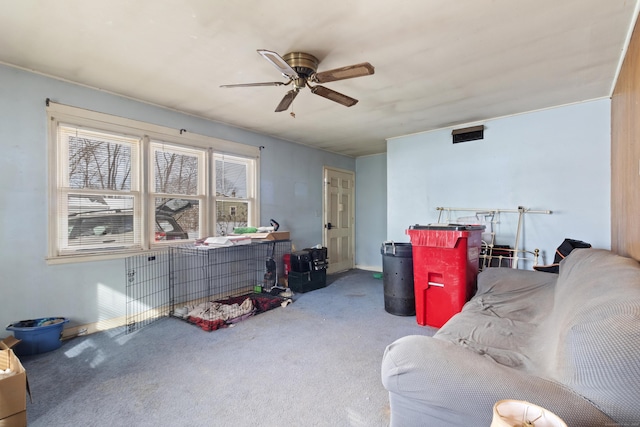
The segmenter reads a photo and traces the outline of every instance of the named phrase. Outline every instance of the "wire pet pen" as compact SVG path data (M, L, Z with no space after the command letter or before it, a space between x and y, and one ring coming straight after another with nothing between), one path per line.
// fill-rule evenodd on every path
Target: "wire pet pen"
M274 259L276 266L276 277L282 277L284 272L283 255L291 252L291 241L259 241L251 244L217 248L193 245L173 247L157 254L132 257L127 259L127 331L132 332L164 316L171 316L192 321L206 330L213 330L226 324L280 305L282 298L261 294L252 297L250 302L246 302L246 296L252 294L255 286L264 283L267 260ZM199 323L192 320L191 312L199 308L203 321Z
M168 248L159 251L126 258L125 262L126 280L126 293L127 297L126 308L126 317L127 333L137 330L153 322L159 318L169 314L169 288L170 254Z

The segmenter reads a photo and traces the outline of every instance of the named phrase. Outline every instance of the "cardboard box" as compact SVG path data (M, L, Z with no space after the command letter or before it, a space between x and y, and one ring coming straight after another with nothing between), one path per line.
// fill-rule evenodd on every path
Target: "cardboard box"
M12 348L20 342L20 340L12 336L10 336L1 340L0 341L0 350L7 350Z
M23 427L27 426L27 419L26 410L13 415L3 419L0 419L0 427Z
M20 361L11 348L20 341L12 337L8 337L0 342L0 427L7 427L26 426L26 403L27 385L26 372Z
M244 234L252 239L261 240L269 240L273 241L282 240L290 240L290 233L287 231L272 231L274 232L258 233L248 233Z

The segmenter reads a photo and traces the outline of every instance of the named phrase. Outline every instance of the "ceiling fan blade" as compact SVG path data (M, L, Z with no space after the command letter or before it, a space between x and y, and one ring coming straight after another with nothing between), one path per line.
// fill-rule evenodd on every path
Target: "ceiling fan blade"
M282 86L287 84L289 83L277 82L263 82L261 83L248 83L238 84L220 85L220 87L228 88L235 87L246 87L267 86Z
M278 105L275 111L276 112L286 111L289 107L297 95L299 91L297 90L290 90L283 98Z
M370 75L374 74L374 67L368 62L352 65L316 73L312 78L312 82L323 83L352 78Z
M284 75L291 79L295 79L299 78L297 73L278 53L271 51L262 49L258 49L257 52L273 65Z
M335 91L322 86L315 86L311 88L311 92L315 94L343 105L349 107L355 105L358 101L358 100L345 95Z

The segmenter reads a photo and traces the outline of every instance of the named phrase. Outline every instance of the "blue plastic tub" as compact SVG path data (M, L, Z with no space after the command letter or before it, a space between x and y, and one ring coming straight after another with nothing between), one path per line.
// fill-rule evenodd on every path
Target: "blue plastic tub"
M5 329L13 332L15 338L22 340L14 348L15 354L19 356L39 354L57 349L61 346L61 340L63 325L69 321L68 318L56 317L44 318L29 320L25 320L11 324Z

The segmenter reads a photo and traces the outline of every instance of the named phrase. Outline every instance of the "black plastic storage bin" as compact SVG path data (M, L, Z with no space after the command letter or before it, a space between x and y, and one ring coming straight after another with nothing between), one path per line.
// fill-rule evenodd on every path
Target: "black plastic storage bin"
M412 316L416 314L413 269L413 256L411 243L406 243L384 242L381 248L381 253L383 257L383 274L384 300L385 310L390 314L402 316Z
M302 293L326 287L326 269L322 269L318 270L314 270L301 273L292 271L288 276L288 286L293 291Z

